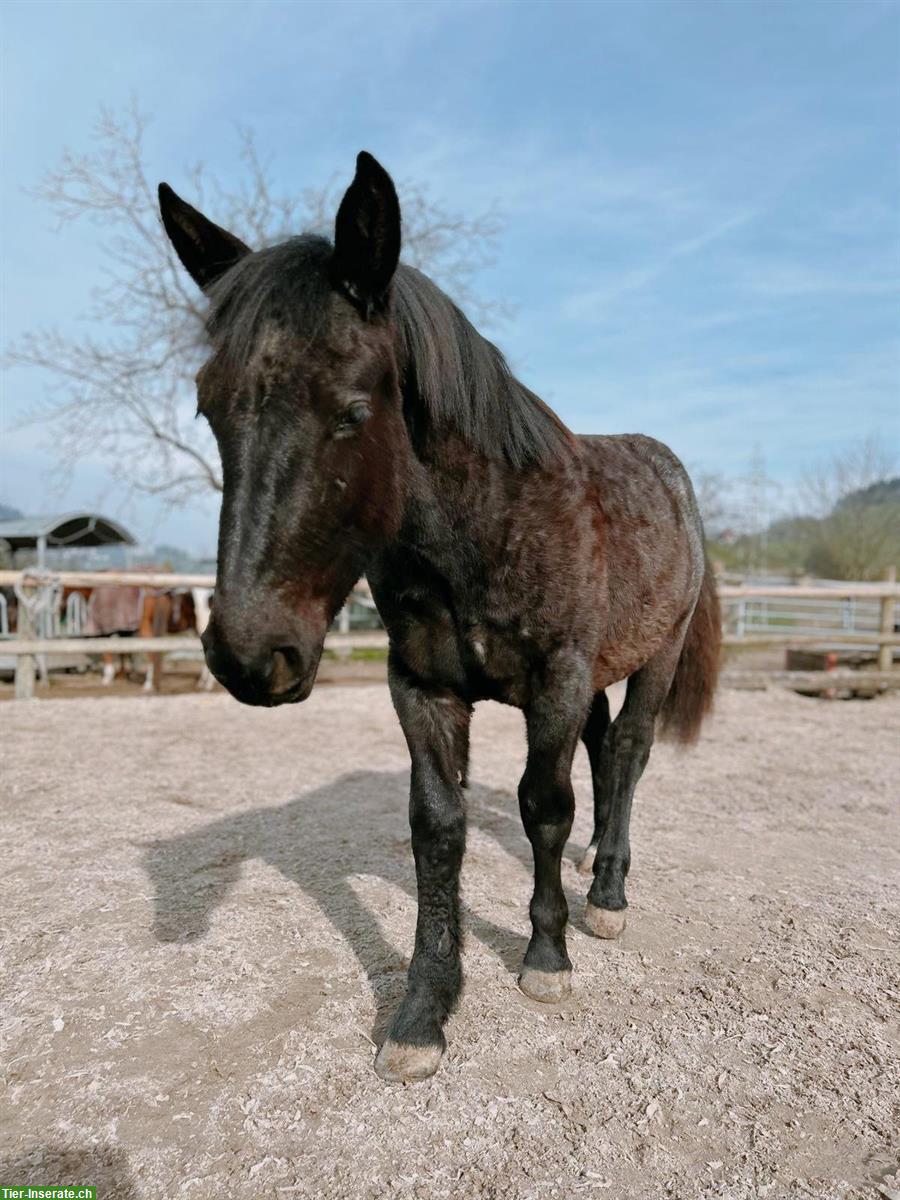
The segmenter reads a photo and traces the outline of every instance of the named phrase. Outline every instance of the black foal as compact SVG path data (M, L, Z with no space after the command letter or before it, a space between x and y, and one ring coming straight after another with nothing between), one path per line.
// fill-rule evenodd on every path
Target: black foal
M400 262L400 209L390 178L372 157L363 153L336 218L334 243L307 235L255 253L161 185L162 218L178 256L210 300L211 357L198 376L198 405L218 439L224 479L215 606L203 640L210 669L240 701L263 706L304 700L313 684L327 629L358 577L365 571L390 639L390 687L411 756L410 818L420 909L407 990L375 1064L384 1079L420 1079L436 1070L445 1046L443 1026L461 991L459 874L465 843L464 787L472 706L483 698L519 706L525 714L529 754L518 792L522 818L534 855L533 931L519 981L531 998L555 1003L571 990L560 860L573 820L572 761L579 737L588 745L595 787L595 833L585 864L595 872L586 910L589 929L606 938L623 928L631 798L649 754L658 720L684 742L694 738L714 692L720 638L717 603L691 483L672 452L645 436L575 437L539 399L512 376L502 357L429 279ZM611 725L604 688L629 677L625 708Z

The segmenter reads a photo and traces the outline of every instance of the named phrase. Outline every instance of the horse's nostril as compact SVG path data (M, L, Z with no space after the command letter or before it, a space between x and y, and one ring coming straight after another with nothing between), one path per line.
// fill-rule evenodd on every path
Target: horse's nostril
M270 681L271 691L275 694L287 691L296 684L299 676L301 663L299 651L295 647L289 646L283 646L274 650L272 654L272 669Z

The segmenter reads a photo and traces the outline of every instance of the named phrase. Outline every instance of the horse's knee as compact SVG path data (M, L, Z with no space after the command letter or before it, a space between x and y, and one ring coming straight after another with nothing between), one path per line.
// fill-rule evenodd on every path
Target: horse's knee
M443 803L436 806L415 806L411 815L411 829L413 850L417 860L424 861L441 872L451 874L458 868L464 854L466 838L466 819L462 806L451 803Z
M545 838L554 836L553 831L564 826L570 826L574 816L575 806L574 794L569 770L558 768L551 771L539 771L527 769L521 780L518 793L521 816L529 837Z
M636 761L645 765L653 744L655 735L655 714L647 713L640 713L618 723L614 723L610 731L610 751L617 761Z

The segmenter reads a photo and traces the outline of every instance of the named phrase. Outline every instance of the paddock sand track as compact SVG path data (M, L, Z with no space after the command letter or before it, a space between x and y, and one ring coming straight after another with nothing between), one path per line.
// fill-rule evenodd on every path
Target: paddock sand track
M585 881L565 862L576 992L561 1009L541 1007L518 993L514 976L526 944L530 869L514 794L525 747L520 713L481 706L474 721L470 838L464 878L467 992L448 1030L450 1049L438 1077L424 1084L386 1086L372 1073L373 1048L401 991L415 920L413 867L406 830L407 753L384 687L320 690L301 708L247 711L224 695L34 702L3 707L3 1066L1 1183L95 1183L101 1198L493 1198L875 1197L893 1193L898 1115L898 699L831 704L782 693L724 693L697 750L686 755L658 745L635 805L629 925L619 944L591 940L581 922ZM590 832L587 763L581 750L575 767L579 810L570 853L575 857Z

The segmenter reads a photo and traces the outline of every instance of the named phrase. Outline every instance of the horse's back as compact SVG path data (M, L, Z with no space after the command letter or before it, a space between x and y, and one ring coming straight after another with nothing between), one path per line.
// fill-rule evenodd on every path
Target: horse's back
M692 556L702 569L703 557L702 524L690 478L682 463L671 449L654 438L639 434L582 435L579 440L587 470L588 483L608 523L611 534L632 538L646 531L648 535L666 536L675 533L686 538Z
M675 453L663 443L647 435L639 434L617 434L613 435L579 435L578 440L590 473L602 479L621 478L623 470L631 475L637 465L646 469L638 474L645 477L647 472L652 473L668 491L684 497L689 506L695 506L693 491L687 471Z
M669 640L695 605L703 579L705 559L701 521L689 476L677 456L665 445L645 435L590 435L580 438L586 469L587 484L602 533L605 585L603 599L605 634L595 667L598 687L631 673Z

